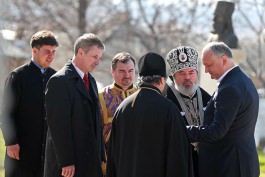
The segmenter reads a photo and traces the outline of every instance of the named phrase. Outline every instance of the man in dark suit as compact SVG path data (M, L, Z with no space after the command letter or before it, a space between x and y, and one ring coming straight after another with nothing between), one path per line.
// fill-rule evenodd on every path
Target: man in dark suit
M47 81L55 72L55 70L49 67L54 59L56 49L59 44L52 32L44 30L45 31L40 31L34 34L31 39L30 44L32 48L32 58L30 62L13 70L6 79L4 96L3 101L1 117L2 131L6 146L5 167L5 177L42 177L43 173L45 146L47 129L44 99L45 94L44 93Z
M88 176L93 177L102 177L101 164L102 158L104 158L104 152L102 134L102 125L99 110L98 91L96 82L90 74L98 64L104 50L104 45L100 39L95 35L90 33L81 36L77 39L74 45L74 55L73 59L68 61L65 66L52 77L47 84L46 99L48 131L46 149L46 156L44 174L45 177L57 177L61 176L68 177L84 177Z
M235 66L230 48L222 42L211 42L205 46L202 52L202 61L205 67L205 72L210 74L212 79L216 79L218 83L218 87L208 104L206 108L203 126L188 126L188 133L192 141L200 141L199 154L199 170L200 176L205 177L259 177L259 164L254 137L254 133L259 107L259 99L257 91L251 79L237 66Z

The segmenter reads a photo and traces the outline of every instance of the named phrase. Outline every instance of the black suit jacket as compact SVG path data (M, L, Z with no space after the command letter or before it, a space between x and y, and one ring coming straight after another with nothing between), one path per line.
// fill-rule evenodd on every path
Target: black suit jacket
M52 177L61 176L61 168L70 165L75 165L75 177L82 177L86 176L97 177L102 177L101 167L102 147L102 132L101 130L102 126L99 114L98 91L94 78L89 73L90 87L90 93L87 91L84 83L75 69L70 60L67 64L50 79L47 85L46 96L48 131L45 167L45 177Z
M205 112L204 125L206 126L196 127L189 127L188 131L190 138L194 141L200 141L199 162L199 168L200 176L205 177L259 177L259 164L254 137L254 132L258 114L259 104L259 97L256 89L250 78L249 78L241 71L239 67L235 67L225 76L219 85L217 90L208 104Z
M44 103L44 91L48 80L55 72L55 70L51 68L47 68L45 74L42 74L39 68L31 61L30 63L21 66L10 73L6 80L1 116L2 131L6 146L17 144L20 144L20 158L19 162L24 168L37 169L43 167L47 127ZM13 167L15 160L6 155L5 158L5 168L7 169Z

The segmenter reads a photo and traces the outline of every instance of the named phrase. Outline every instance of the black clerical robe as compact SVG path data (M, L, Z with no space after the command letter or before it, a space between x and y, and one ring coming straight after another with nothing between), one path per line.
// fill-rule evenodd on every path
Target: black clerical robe
M192 162L192 158L190 144L186 131L185 124L177 107L169 100L162 96L160 91L156 87L148 86L140 87L140 90L124 100L118 108L114 116L111 135L110 138L110 147L108 156L107 173L107 177L189 177L193 177Z

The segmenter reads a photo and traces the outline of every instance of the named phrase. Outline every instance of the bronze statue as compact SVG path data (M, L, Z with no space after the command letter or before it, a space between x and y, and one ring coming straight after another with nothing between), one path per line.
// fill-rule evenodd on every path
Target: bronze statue
M230 48L238 48L238 39L234 32L232 22L232 15L234 10L235 4L231 2L225 1L218 1L216 7L214 14L213 24L212 26L213 28L210 35L208 39L208 42L217 41L222 41L227 44Z

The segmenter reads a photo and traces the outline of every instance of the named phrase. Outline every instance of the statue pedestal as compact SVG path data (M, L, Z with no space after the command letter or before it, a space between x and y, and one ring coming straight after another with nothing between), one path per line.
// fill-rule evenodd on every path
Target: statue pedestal
M217 87L216 80L211 79L211 77L209 73L205 73L205 69L203 63L202 65L201 54L201 50L203 49L198 49L199 57L199 85L211 95L213 94ZM240 49L232 49L232 53L234 60L235 64L237 65L245 61L246 59L246 54Z

